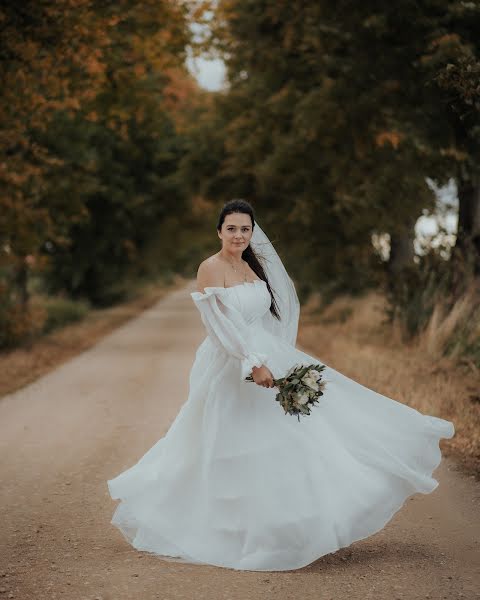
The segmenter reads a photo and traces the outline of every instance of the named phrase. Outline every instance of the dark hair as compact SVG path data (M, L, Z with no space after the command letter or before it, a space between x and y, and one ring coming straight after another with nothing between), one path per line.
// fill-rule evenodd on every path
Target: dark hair
M271 299L270 311L274 317L281 321L277 303L267 277L263 268L255 253L249 244L246 249L242 252L242 257L256 274L261 279L266 283ZM238 213L248 214L250 216L252 225L252 233L255 225L253 208L248 201L240 199L233 199L224 205L219 215L217 226L217 230L220 232L226 216L229 214Z

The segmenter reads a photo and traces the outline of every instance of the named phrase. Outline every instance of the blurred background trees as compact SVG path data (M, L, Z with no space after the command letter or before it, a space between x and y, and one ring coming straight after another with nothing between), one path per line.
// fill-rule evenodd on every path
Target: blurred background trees
M228 71L229 89L216 100L209 120L204 120L197 131L201 140L209 139L216 164L191 153L186 156L208 196L243 196L254 199L269 231L275 231L279 247L287 249L286 259L304 294L317 288L327 297L340 292L358 292L371 286L384 285L390 305L389 316L401 322L406 338L426 327L433 314L446 316L480 276L480 197L479 176L480 152L479 3L439 1L380 5L376 2L331 2L220 0L210 41L224 57ZM415 247L415 225L420 216L435 213L439 201L433 189L453 181L458 191L458 229L454 248L438 239L420 249ZM463 323L479 323L478 293L462 312Z
M217 22L212 41L226 58L230 87L212 111L212 143L223 145L219 155L221 170L213 169L212 192L221 180L220 194L227 184L231 195L253 196L262 207L276 203L277 227L307 227L308 250L320 260L317 277L325 275L328 280L343 270L348 286L368 280L360 275L370 262L372 232L388 232L392 251L389 264L391 276L413 260L413 226L424 210L434 209L434 195L427 183L427 177L442 185L453 177L457 183L461 206L470 204L478 165L478 118L480 90L471 69L478 69L479 6L471 3L431 2L414 3L406 2L379 8L378 3L324 2L220 1ZM218 134L218 115L223 117L225 132L223 141ZM470 216L463 232L468 239L474 235ZM307 249L299 247L298 262ZM333 232L338 244L327 238Z
M213 230L219 205L234 196L252 201L260 221L282 254L303 298L318 290L327 298L383 285L389 301L391 318L401 322L407 337L426 327L433 315L447 315L480 277L480 3L438 0L380 5L376 2L279 0L221 0L217 2L49 1L34 2L3 2L0 9L2 82L0 136L2 143L0 217L2 286L0 293L0 345L31 330L41 317L32 313L29 291L35 285L44 292L105 306L126 296L135 279L177 273L194 276L199 259L219 247ZM437 239L420 247L414 231L418 218L442 209L434 189L453 181L458 194L458 228L453 245ZM218 93L201 90L184 66L188 50L219 55L226 63L228 85ZM479 318L475 293L463 319ZM194 38L192 24L204 31L202 45Z
M89 301L96 305L105 305L125 297L131 278L178 269L174 261L161 258L148 264L141 258L157 240L167 219L171 228L181 224L174 217L182 217L188 203L181 181L176 176L178 162L185 152L185 136L176 125L176 110L184 102L185 86L195 95L198 89L184 67L185 51L189 36L186 7L166 0L103 2L61 0L54 2L3 2L0 10L2 78L0 137L2 144L0 218L2 286L0 304L0 344L5 345L42 325L45 316L34 311L29 299L32 271L42 276L36 279L41 291Z

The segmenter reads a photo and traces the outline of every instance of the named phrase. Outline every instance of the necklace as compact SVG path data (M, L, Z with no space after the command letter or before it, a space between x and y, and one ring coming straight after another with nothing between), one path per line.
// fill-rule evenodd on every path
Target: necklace
M237 269L235 267L231 261L225 258L227 261L231 266L233 270L237 273L241 272ZM244 281L247 281L247 277L246 270L247 269L243 268Z

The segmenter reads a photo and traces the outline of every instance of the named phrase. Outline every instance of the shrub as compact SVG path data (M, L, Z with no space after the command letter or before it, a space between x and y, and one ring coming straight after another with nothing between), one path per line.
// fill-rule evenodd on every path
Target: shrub
M57 297L47 299L44 304L47 316L43 329L43 332L48 332L72 322L78 321L84 318L88 312L90 308L88 303L83 301L75 301L65 298Z
M35 337L43 330L46 319L46 311L41 305L31 304L24 304L17 301L13 295L9 293L5 285L0 285L0 348L5 349L13 347L25 342L31 341Z
M465 358L480 366L480 283L474 276L472 266L463 262L455 255L448 260L442 257L441 252L434 250L419 258L418 264L405 268L387 292L388 307L387 314L390 321L399 324L404 338L408 340L417 337L421 344L430 352L439 355Z

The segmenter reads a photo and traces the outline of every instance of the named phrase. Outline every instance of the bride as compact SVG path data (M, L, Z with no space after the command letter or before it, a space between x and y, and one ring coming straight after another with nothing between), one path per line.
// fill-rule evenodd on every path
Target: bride
M454 436L453 422L427 415L365 387L328 366L324 368L325 392L308 416L296 417L286 414L276 400L273 379L282 377L294 365L322 362L295 347L300 307L295 288L272 244L256 222L250 203L235 199L223 207L216 227L222 250L200 263L197 278L197 291L190 293L208 334L197 350L190 375L189 395L166 434L137 463L107 482L111 498L120 499L111 521L134 548L161 556L164 560L213 565L241 570L280 571L299 568L381 530L413 493L429 494L439 485L432 475L442 459L438 441ZM244 380L250 374L255 382Z

